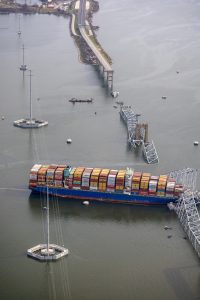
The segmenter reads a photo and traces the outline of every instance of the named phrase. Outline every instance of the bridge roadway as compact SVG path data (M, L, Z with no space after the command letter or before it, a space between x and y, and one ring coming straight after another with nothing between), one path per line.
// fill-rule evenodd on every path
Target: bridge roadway
M86 19L86 10L85 12L86 6L86 0L80 0L80 5L78 15L78 26L81 34L83 38L90 48L96 57L99 62L103 67L104 68L104 72L108 72L112 73L113 71L113 69L111 67L111 66L102 54L97 47L88 36L86 30L86 26L87 26L85 21Z
M81 34L85 41L88 45L92 51L95 55L99 62L103 67L104 68L104 72L113 72L113 71L110 65L100 52L97 47L96 47L88 36L86 32L86 30L84 26L79 26L79 29Z

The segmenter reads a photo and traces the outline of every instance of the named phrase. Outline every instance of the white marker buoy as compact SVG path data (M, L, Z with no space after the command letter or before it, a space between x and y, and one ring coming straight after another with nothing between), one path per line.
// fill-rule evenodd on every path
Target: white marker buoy
M83 201L84 206L85 205L89 205L89 201Z
M67 144L71 144L72 143L72 139L70 138L68 138L66 142Z

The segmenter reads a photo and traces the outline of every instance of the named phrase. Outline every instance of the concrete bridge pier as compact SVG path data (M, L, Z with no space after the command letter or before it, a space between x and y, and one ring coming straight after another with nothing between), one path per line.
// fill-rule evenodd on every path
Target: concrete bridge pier
M104 68L99 62L99 72L102 76L104 73Z
M97 64L97 69L99 73L101 78L103 79L103 83L111 90L112 93L113 89L113 75L114 71L112 70L108 70L99 62L98 66Z
M107 71L107 82L109 89L110 87L111 93L113 90L113 72L114 74L113 70L111 71Z
M105 73L105 70L103 65L101 65L100 69L101 67L101 72L100 72L104 80L105 75L104 77Z

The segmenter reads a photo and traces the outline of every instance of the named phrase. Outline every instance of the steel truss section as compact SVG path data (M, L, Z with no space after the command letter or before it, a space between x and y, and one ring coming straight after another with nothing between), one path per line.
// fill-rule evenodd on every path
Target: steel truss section
M178 184L182 184L186 189L189 189L194 192L196 191L196 184L199 171L196 169L188 168L184 168L186 169L178 170L170 172L169 176L176 179L176 181Z
M200 219L196 204L195 197L194 199L194 194L191 190L187 189L179 200L176 206L175 210L179 218L181 224L199 257L200 257Z
M152 140L152 142L145 142L145 131L144 124L138 124L138 120L139 114L135 114L130 106L124 106L122 105L120 109L120 115L125 123L126 123L128 134L128 142L131 147L136 148L136 146L138 146L142 145L142 148L144 156L147 162L147 163L151 164L154 163L158 163L159 161L158 155L154 144Z
M145 158L149 164L156 163L160 162L159 161L158 155L154 144L153 141L152 142L146 143L143 142L142 144L143 146L143 153Z
M121 106L120 113L120 114L122 118L126 124L128 132L128 141L131 146L136 147L136 145L141 141L135 141L136 125L137 127L138 121L138 115L134 113L130 106Z

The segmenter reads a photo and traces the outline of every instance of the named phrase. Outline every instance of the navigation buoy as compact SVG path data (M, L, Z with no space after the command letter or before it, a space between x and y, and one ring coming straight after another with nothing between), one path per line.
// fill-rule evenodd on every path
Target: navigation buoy
M194 141L194 145L196 146L200 143L198 141Z
M83 201L84 206L85 205L89 205L89 201Z
M67 144L71 144L72 143L72 139L70 138L68 138L66 142Z

